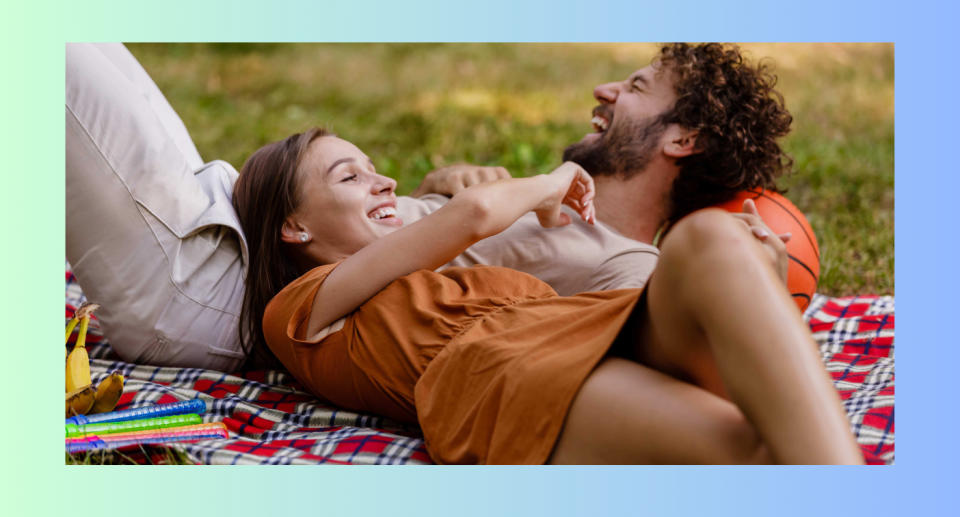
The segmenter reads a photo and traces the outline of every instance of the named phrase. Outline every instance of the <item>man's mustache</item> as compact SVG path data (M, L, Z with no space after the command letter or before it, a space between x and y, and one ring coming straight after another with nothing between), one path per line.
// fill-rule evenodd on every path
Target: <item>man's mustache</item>
M613 110L611 106L606 104L601 104L592 109L592 116L599 116L605 119L610 123L613 121Z

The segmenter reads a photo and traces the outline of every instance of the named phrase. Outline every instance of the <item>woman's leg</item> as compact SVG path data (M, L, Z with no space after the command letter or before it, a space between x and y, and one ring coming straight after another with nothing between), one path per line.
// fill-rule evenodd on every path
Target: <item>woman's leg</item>
M652 367L690 380L733 401L756 429L777 462L818 464L831 463L862 463L862 456L850 431L849 423L833 385L817 354L817 348L793 301L776 275L762 246L744 230L743 225L721 210L703 210L680 221L665 240L659 264L646 288L647 303L641 309L639 359Z
M771 463L772 459L756 432L733 403L703 389L625 359L610 358L603 361L587 379L574 400L550 460L553 464L722 464Z

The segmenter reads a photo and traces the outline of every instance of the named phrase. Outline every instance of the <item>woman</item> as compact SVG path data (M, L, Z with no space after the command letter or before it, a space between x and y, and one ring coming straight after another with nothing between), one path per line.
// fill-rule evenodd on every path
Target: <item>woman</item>
M484 184L463 191L435 213L407 227L396 216L393 180L376 174L370 159L351 143L315 129L260 148L246 163L235 188L234 203L248 239L251 257L244 311L251 335L266 338L253 343L255 357L275 356L311 391L343 407L374 412L421 426L429 454L439 463L863 463L844 414L807 331L763 250L736 219L718 211L697 212L677 224L663 244L661 261L645 290L628 289L561 297L533 277L504 268L476 267L435 270L478 240L499 232L532 209L546 228L570 223L560 207L565 203L590 222L593 218L593 180L578 165L568 162L549 174Z

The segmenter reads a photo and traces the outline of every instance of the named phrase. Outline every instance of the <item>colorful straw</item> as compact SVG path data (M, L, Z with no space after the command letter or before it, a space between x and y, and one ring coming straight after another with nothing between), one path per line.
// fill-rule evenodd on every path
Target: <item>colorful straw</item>
M201 417L195 414L175 415L147 419L116 422L107 422L83 425L65 424L66 437L78 437L86 435L100 435L131 432L152 429L178 427L203 423Z
M91 435L81 438L67 438L65 443L67 453L75 453L101 449L121 449L141 445L194 441L208 439L221 439L229 437L226 426L221 422L215 422L182 427L103 435Z
M172 415L186 414L190 413L203 414L206 410L206 403L200 399L191 400L167 404L161 404L130 409L90 415L79 415L65 419L67 424L81 425L88 424L137 420Z
M211 430L217 432L226 431L226 426L221 422L212 422L210 423L198 424L180 427L156 429L123 433L96 435L87 435L82 437L68 438L64 439L69 443L78 443L86 441L94 441L99 440L107 442L118 441L148 437L162 437L190 435L197 431L207 432Z

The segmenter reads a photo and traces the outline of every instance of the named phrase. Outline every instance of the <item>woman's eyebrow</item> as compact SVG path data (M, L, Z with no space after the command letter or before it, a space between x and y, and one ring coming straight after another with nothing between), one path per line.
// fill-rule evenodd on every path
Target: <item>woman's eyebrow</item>
M328 168L327 173L328 174L336 167L341 164L343 163L354 162L355 160L354 158L350 157L345 157L347 158L342 158L337 160Z

